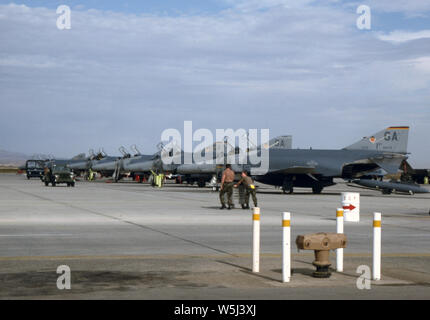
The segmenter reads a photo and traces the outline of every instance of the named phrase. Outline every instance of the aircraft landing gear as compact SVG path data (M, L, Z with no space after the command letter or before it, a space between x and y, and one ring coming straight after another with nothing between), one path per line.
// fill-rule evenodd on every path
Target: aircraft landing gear
M294 191L294 185L293 181L286 179L285 179L283 183L282 189L284 194L292 194Z
M205 179L199 179L198 182L198 187L201 188L205 187L206 183L204 180Z
M382 189L382 194L388 195L392 193L392 190L390 189Z
M313 186L312 188L313 194L321 194L321 193L323 189L323 187L319 186Z

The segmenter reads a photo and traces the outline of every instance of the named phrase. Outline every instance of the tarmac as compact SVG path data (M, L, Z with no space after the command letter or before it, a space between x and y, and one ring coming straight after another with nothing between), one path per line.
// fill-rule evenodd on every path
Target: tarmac
M168 183L161 189L127 180L117 183L105 179L93 182L78 181L75 188L63 186L45 187L39 179L27 180L24 175L0 174L0 299L170 299L179 300L214 299L257 300L303 299L430 299L430 194L406 195L383 195L377 191L353 188L341 181L335 186L327 188L319 195L313 195L309 189L296 189L294 194L286 195L273 187L259 184L257 195L261 212L261 256L259 273L252 273L252 210L243 210L237 204L234 210L219 210L218 193L206 188ZM313 278L313 251L297 251L294 243L297 235L318 232L336 232L336 208L341 206L340 193L347 191L361 193L361 209L360 222L345 222L345 232L348 239L342 274L332 270L332 276L327 279ZM356 269L362 265L372 267L372 212L382 212L382 280L371 282L371 289L358 289L357 282L363 281ZM293 271L290 283L282 283L281 258L281 216L283 211L291 212L292 266ZM71 290L57 289L57 268L61 265L69 266L71 271ZM331 252L332 269L336 265L335 253Z

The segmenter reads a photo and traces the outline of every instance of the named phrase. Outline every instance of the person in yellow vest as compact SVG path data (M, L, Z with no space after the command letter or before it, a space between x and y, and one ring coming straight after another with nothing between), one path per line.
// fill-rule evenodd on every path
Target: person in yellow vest
M257 202L256 192L256 188L254 184L253 179L249 176L247 171L245 169L241 174L242 177L240 181L236 184L234 186L236 189L242 182L246 189L245 200L245 205L242 209L249 209L249 199L250 195L252 196L254 207L258 207Z
M90 167L89 169L89 178L88 179L89 181L93 181L94 179L94 172Z
M159 181L158 186L160 188L164 185L165 179L165 175L162 173L161 172L158 176Z

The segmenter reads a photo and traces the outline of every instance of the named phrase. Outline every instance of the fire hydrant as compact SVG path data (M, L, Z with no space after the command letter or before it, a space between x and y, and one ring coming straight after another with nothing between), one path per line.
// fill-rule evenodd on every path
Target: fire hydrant
M331 275L329 268L331 264L329 258L330 250L334 250L340 248L346 248L347 240L346 236L344 234L332 233L314 233L316 234L299 235L296 239L296 244L298 249L307 250L314 250L315 257L315 261L313 261L313 265L316 267L316 271L313 273L313 277L320 278L329 278Z

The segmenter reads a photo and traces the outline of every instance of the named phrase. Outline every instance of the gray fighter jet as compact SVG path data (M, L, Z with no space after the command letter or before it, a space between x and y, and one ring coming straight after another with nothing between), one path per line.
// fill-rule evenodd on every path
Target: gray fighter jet
M112 159L108 161L101 161L92 165L92 170L99 172L104 176L113 176L115 183L123 177L125 173L132 173L132 175L140 175L142 178L144 174L149 174L157 165L157 155L159 152L153 155L147 155L141 154L135 145L130 148L136 153L132 156L124 147L120 147L119 149L123 156L118 158Z
M293 149L289 150L275 149L269 151L269 172L263 175L254 176L256 180L266 184L281 186L285 193L292 193L295 187L312 188L313 193L320 194L324 187L335 185L333 178L341 178L351 181L377 169L382 169L391 174L397 173L403 160L408 159L407 150L409 127L389 127L369 137L365 137L361 140L340 150L307 150Z
M212 153L212 161L201 163L196 163L193 157L193 163L177 165L175 168L171 169L174 173L178 174L182 177L182 181L186 181L191 184L197 181L198 187L204 187L206 183L211 181L214 186L217 180L220 180L224 165L220 165L217 159L221 159L222 164L228 162L228 158L234 157L238 155L240 150L238 148L234 148L225 141L223 142L217 142L205 149L205 152ZM283 136L278 136L268 141L268 149L292 149L292 136L288 135ZM262 146L255 146L252 142L248 140L251 148L248 152L259 149ZM241 166L233 166L236 171L241 171ZM220 144L225 144L220 149L216 146ZM184 159L184 154L182 154L182 159ZM221 151L220 154L216 152Z
M96 154L94 152L91 148L89 151L89 155L90 156L86 157L85 156L78 161L69 162L68 161L67 166L73 170L76 174L87 173L89 169L93 169L91 168L96 164L100 163L113 161L119 158L119 157L112 156L108 156L102 149Z
M318 150L312 149L304 150L273 146L269 143L268 149L269 159L269 168L267 172L253 176L255 180L271 185L282 187L284 193L292 193L295 187L312 188L313 193L318 194L326 187L334 185L334 178L341 178L352 181L378 169L382 169L391 174L397 173L403 160L407 159L407 148L409 127L390 127L371 136L366 137L355 143L340 150ZM193 173L218 174L224 167L212 161L206 163L178 165L177 172L182 174ZM250 165L249 154L247 164L243 165L236 164L232 166L235 171L248 170L256 166ZM261 154L262 145L251 151Z

